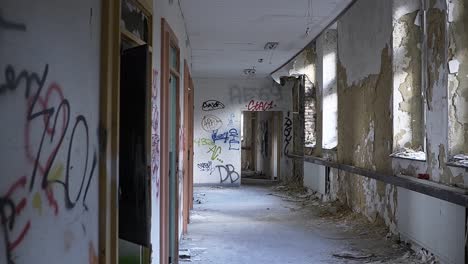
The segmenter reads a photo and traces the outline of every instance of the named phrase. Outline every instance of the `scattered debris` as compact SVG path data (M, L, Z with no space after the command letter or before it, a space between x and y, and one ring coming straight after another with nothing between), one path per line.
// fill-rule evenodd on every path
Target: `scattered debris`
M468 155L458 154L451 158L453 159L449 160L457 165L464 166L468 166Z
M374 256L373 254L367 254L359 252L341 252L339 253L333 253L332 256L337 258L352 259L356 260L361 259L365 259L370 258Z
M421 259L422 263L434 264L439 263L439 262L435 256L431 253L425 249L423 248L421 248L417 253L416 255Z
M393 157L397 157L410 159L419 160L423 161L426 160L426 153L423 151L419 149L415 150L407 148L403 148L399 150L390 155Z
M189 260L191 258L191 254L189 249L179 249L179 259L182 260Z

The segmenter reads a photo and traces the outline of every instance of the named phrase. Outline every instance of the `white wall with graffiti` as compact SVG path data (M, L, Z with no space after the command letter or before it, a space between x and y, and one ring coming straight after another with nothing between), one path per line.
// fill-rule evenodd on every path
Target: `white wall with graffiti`
M1 123L0 156L0 264L43 263L61 263L65 258L69 264L98 263L98 160L99 150L98 141L100 50L100 1L94 0L70 1L50 1L4 0L0 6L0 116Z
M282 111L284 117L291 109L291 87L287 85L283 86L277 84L270 78L258 78L256 79L195 79L194 116L194 184L203 185L238 185L242 182L240 177L241 171L241 111Z

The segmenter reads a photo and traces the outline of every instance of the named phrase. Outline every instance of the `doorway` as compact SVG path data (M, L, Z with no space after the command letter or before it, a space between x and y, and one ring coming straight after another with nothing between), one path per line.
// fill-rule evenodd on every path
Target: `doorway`
M246 179L257 179L275 181L279 180L280 174L281 136L281 126L282 112L278 111L270 111L260 112L244 111L241 118L242 128L241 140L242 144L241 159L242 168L241 177L243 182Z
M119 143L120 150L119 167L119 189L118 193L119 201L119 263L127 263L140 262L143 250L142 246L150 249L150 236L151 206L149 197L151 192L150 175L148 154L149 139L148 126L151 117L148 113L149 102L148 97L150 84L149 70L151 66L148 45L126 48L123 44L123 50L121 54L120 80Z

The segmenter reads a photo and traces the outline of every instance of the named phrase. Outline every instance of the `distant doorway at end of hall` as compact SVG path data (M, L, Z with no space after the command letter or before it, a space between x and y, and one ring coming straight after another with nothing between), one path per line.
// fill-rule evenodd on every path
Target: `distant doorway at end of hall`
M241 178L246 179L251 178L256 179L275 180L279 179L280 164L281 136L281 128L282 112L276 111L260 112L244 111L242 114L241 142L242 146L241 158L242 164L242 169Z

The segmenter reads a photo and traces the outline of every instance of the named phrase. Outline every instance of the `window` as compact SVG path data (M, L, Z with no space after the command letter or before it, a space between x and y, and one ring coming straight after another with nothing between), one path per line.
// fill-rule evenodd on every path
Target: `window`
M322 147L325 149L332 149L336 147L338 143L337 141L338 133L337 128L338 108L337 85L337 29L327 29L322 36L319 37L318 42L319 58L321 58L321 72L322 76L321 80L322 98Z

